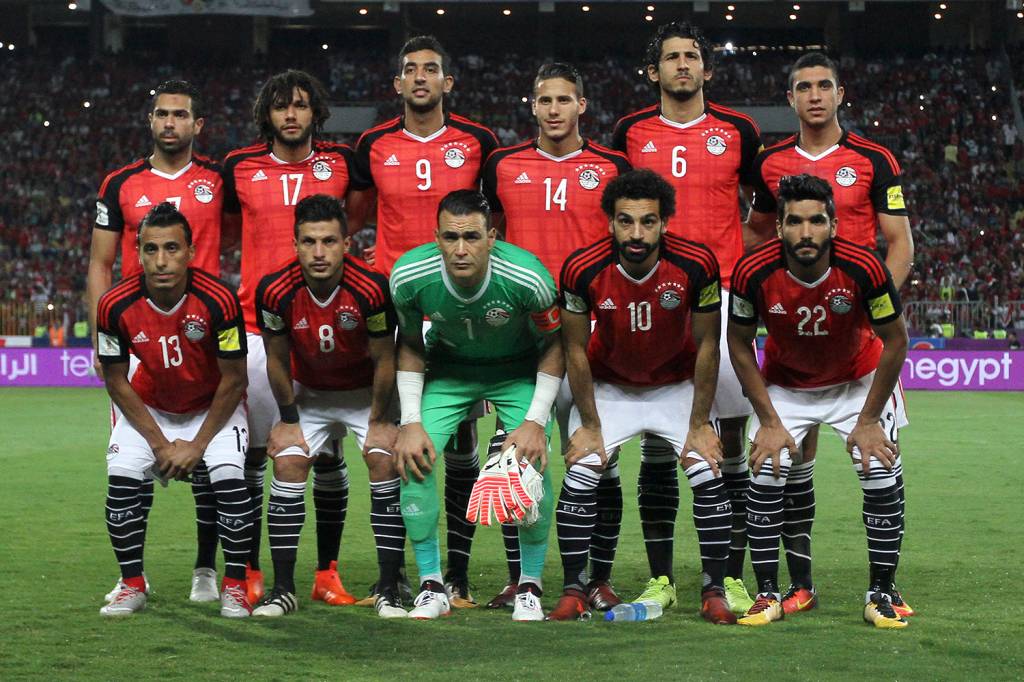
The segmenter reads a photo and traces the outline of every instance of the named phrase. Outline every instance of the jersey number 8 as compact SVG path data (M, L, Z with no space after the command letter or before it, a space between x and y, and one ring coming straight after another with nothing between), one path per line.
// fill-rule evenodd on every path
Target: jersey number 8
M328 353L333 351L335 347L335 343L333 329L332 325L323 325L318 328L319 345L320 351L324 353Z

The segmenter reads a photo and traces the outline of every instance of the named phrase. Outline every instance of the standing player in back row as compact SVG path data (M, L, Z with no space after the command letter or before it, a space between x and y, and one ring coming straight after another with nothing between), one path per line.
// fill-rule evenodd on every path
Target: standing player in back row
M445 110L444 97L454 86L450 57L434 36L416 36L406 42L399 53L394 88L403 101L404 114L363 133L356 146L356 167L352 188L365 191L355 193L348 210L353 234L361 229L375 194L377 207L376 245L367 258L380 273L389 274L396 260L408 250L434 240L436 209L442 198L455 189L478 189L483 162L497 146L497 139L488 128ZM468 568L474 526L466 523L466 506L479 470L475 418L464 423L445 448L447 537L449 573L445 580L455 594L454 606L476 606L468 592ZM476 410L473 417L482 416L482 411Z
M776 220L777 195L781 177L806 173L826 180L833 189L839 236L859 245L875 250L880 229L887 246L886 263L898 292L909 274L913 258L914 244L902 191L901 168L889 149L843 129L837 117L844 95L836 64L821 52L804 54L791 68L787 97L799 120L799 133L763 151L755 162L755 195L750 223L770 228ZM809 431L792 466L785 490L786 506L783 534L791 585L782 602L787 614L810 609L817 603L811 568L811 533L815 509L813 476L818 430L816 426ZM893 593L893 606L902 615L914 614L897 590ZM897 391L899 427L908 425L902 390ZM895 473L902 505L904 498L902 470Z
M749 195L753 179L753 162L761 146L759 129L750 117L705 100L704 87L713 74L713 53L711 45L698 28L684 21L661 25L646 49L646 78L659 91L660 103L621 118L615 128L613 146L625 154L634 168L648 168L659 173L674 186L681 215L671 224L670 233L707 245L718 258L723 289L728 290L733 267L742 254L745 241L757 241L767 237L745 235L739 208L740 190ZM745 548L745 503L747 468L743 454L743 433L751 408L729 363L722 362L720 366L713 413L726 455L721 468L731 497L733 533L725 588L733 611L741 614L751 602L741 579ZM649 561L664 567L654 574L671 576L672 539L678 502L678 486L674 453L666 441L652 437L642 440L639 507ZM721 335L722 355L726 354L724 328Z
M196 253L193 265L214 276L219 276L222 221L223 192L220 165L194 152L193 146L205 123L200 92L187 81L169 80L156 87L148 116L153 145L150 155L109 174L101 185L97 198L95 222L91 241L87 288L89 303L90 326L96 348L96 308L99 297L111 287L115 261L120 253L122 278L129 278L141 272L137 236L142 220L153 207L166 201L172 204L187 217L193 230ZM219 598L216 581L215 560L217 544L216 509L204 462L200 462L192 476L192 488L196 503L197 553L190 595L191 601L215 601ZM153 499L153 479L147 475L142 484L142 522L145 529ZM137 365L137 359L131 355L130 373ZM97 355L97 372L102 369Z
M483 188L495 215L494 220L507 241L537 255L556 281L567 255L606 236L608 222L601 207L601 195L608 183L631 167L623 155L600 146L580 134L579 119L588 107L581 74L569 64L551 62L540 67L534 80L532 110L540 131L537 138L495 151L487 160L483 175ZM620 603L609 582L621 524L622 494L616 461L605 467L597 491L597 521L591 545L591 583L586 586L591 607L604 610ZM511 582L487 606L512 606L519 577L518 530L514 524L505 524L503 528ZM572 398L565 383L555 407L564 446L569 442L565 427Z
M249 600L255 604L263 594L263 578L259 563L266 449L269 433L278 416L278 409L268 382L265 350L256 320L255 291L261 279L284 265L293 255L294 209L301 199L316 194L326 194L342 200L349 189L353 153L350 147L316 139L330 114L326 92L318 79L302 71L289 70L269 78L260 90L253 108L253 117L264 141L230 153L225 160L225 210L242 215L241 300L248 339L248 366L249 386L247 395L250 447L246 457L246 479L253 501L256 522L250 560ZM345 461L328 450L314 462L314 499L317 520L318 562L313 598L337 605L353 603L354 599L344 590L335 567L347 505L348 483Z

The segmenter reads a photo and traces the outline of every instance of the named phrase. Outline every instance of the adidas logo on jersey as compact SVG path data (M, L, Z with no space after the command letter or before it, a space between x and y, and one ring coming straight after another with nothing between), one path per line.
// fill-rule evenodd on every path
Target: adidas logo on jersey
M658 151L657 148L653 142L649 140L641 149L641 153L655 153Z
M444 316L439 312L433 312L429 317L430 320L434 322L445 322L446 320Z
M150 206L153 204L146 195L142 195L135 204L135 208Z
M529 184L532 182L525 171L524 171L514 180L514 184Z
M609 297L599 304L599 308L603 310L615 310L618 308L610 297Z
M395 154L390 155L385 161L383 165L386 166L396 166L401 165Z
M264 181L268 179L268 178L264 171L260 168L251 178L251 182Z
M780 302L778 302L769 308L769 313L778 314L787 314L786 310Z
M309 324L306 318L304 317L294 325L293 330L303 330L309 328Z
M149 342L149 338L144 331L140 331L132 340L132 344L139 344Z

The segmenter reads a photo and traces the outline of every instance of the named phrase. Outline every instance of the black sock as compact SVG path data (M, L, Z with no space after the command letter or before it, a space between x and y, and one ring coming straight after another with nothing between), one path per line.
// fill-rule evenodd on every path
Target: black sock
M267 508L267 526L269 542L274 570L274 586L292 594L296 592L294 574L298 546L306 514L305 496L306 482L281 482L275 477L271 483L271 493Z
M747 532L752 564L758 584L758 592L778 592L778 570L780 537L783 518L783 492L791 461L786 457L780 467L781 479L772 478L771 458L767 459L762 466L761 473L751 478L747 499Z
M674 584L674 575L672 570L674 526L679 504L679 492L677 468L678 459L671 445L659 437L646 435L641 439L641 462L638 485L638 504L646 550L652 577L667 576Z
M197 551L195 568L207 568L215 570L218 541L216 500L209 478L209 473L205 462L201 460L192 471L191 478L191 487L195 503L197 536Z
M252 521L251 546L247 560L252 570L260 570L260 556L262 533L263 503L264 489L264 478L266 470L266 458L255 464L246 461L244 471L244 481L251 503L251 517Z
M899 549L900 533L902 526L902 514L895 482L890 479L889 485L878 488L866 487L872 485L872 481L862 481L863 491L863 519L866 531L870 571L871 591L890 592Z
M902 461L898 456L893 469L894 478L897 488L897 494L899 499L902 522L899 535L899 552L896 557L896 565L893 569L892 579L895 584L895 576L898 569L899 560L902 552L902 546L905 534L906 526L905 503L905 495L904 480L902 474Z
M140 501L142 517L142 522L143 534L142 538L144 543L147 529L148 529L148 518L154 502L154 494L155 486L154 479L150 478L145 478L142 482L140 490Z
M105 516L108 533L123 579L137 577L143 575L143 549L145 537L145 527L141 496L142 481L127 477L111 475L108 478L108 490L105 508Z
M590 544L591 581L610 582L622 522L623 500L621 483L617 463L605 470L597 487L596 500L597 518Z
M313 496L316 520L317 552L317 570L328 570L332 561L337 561L347 512L349 485L346 462L343 457L325 456L321 455L316 458L313 467Z
M723 460L720 467L732 509L729 554L726 570L726 576L742 580L747 543L746 508L750 476L746 456L742 454L740 456Z
M685 472L693 494L693 517L700 549L703 577L702 588L723 587L730 542L732 512L728 494L723 479L714 475L709 464L703 460L687 468Z
M225 567L224 574L228 579L245 580L246 561L252 546L252 534L255 525L252 518L252 503L242 472L230 465L223 465L210 470L211 484L214 490L218 511L218 526Z
M479 460L475 448L465 452L457 452L447 449L444 454L445 476L445 511L447 524L447 569L446 576L468 576L468 566L476 525L467 521L466 516L471 492L479 474ZM451 448L459 446L454 436L447 447Z
M813 586L812 571L811 532L815 514L815 498L813 482L814 460L803 464L795 464L791 466L784 490L784 519L781 533L791 583L796 586L809 588Z
M400 479L396 478L391 480L370 483L371 510L370 517L376 545L379 570L379 585L393 585L397 583L403 562L406 531L402 518L400 504Z
M556 523L558 543L564 574L563 588L572 588L585 591L588 583L586 572L589 557L590 543L596 522L596 490L601 474L582 465L577 464L570 467L566 473L556 505Z
M521 575L520 550L518 531L518 526L511 524L501 524L502 532L510 583L517 583Z

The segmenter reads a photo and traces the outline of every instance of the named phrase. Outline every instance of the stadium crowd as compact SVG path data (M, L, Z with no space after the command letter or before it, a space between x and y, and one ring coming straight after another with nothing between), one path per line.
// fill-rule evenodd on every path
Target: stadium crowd
M216 158L256 137L249 113L254 92L269 72L288 66L302 66L323 78L335 103L374 103L382 121L400 111L391 83L393 63L359 54L332 53L327 61L280 54L275 60L191 67L142 58L105 57L90 61L64 55L25 51L3 55L0 86L7 95L0 104L0 120L8 134L0 138L0 171L6 189L0 201L0 288L3 302L31 302L39 311L51 302L72 320L81 317L95 194L105 173L138 157L150 145L144 118L150 87L175 74L194 80L205 96L206 126L199 140L199 152ZM989 302L991 326L1024 328L1024 310L1010 303L1024 299L1024 249L1020 243L1024 206L1024 143L1015 125L1009 81L1024 82L1024 54L1010 55L1013 70L1001 56L964 51L882 61L844 57L841 63L847 102L840 115L844 126L890 147L902 164L917 254L904 300L957 300ZM455 57L456 87L450 98L451 109L491 126L504 145L535 134L527 97L536 59L508 56L493 61L473 54ZM584 132L607 144L617 117L655 100L631 59L608 55L599 61L579 63L590 103L584 123ZM710 99L735 106L784 103L787 67L796 56L782 52L721 54L709 92ZM237 281L237 257L223 263L225 278Z

